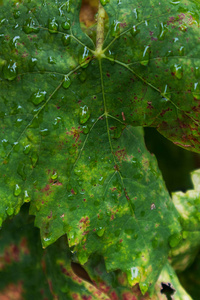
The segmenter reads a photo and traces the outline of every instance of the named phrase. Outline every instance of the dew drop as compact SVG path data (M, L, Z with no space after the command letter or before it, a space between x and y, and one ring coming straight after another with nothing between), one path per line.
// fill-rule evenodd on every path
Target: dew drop
M149 50L150 46L145 46L145 48L143 54L143 59L144 60L140 61L141 65L145 66L148 65L150 56L150 51Z
M24 154L29 154L29 153L31 149L31 145L28 144L24 146L24 151L23 149Z
M3 67L3 72L4 78L11 81L15 79L17 76L17 65L15 61L14 63L11 59L10 61L6 63Z
M31 201L29 200L31 200L27 190L25 190L24 193L24 202L28 202L27 203Z
M33 152L31 156L31 162L33 167L35 167L37 163L38 159L38 156L36 152Z
M165 37L167 32L168 32L168 29L166 28L167 26L165 23L164 25L162 21L160 24L160 32L158 38L160 40L164 40Z
M80 111L79 115L80 119L79 118L80 124L85 124L88 120L90 117L91 113L88 107L86 105L82 107L80 107Z
M200 67L195 67L194 69L194 73L196 78L200 78Z
M102 227L98 227L98 229L97 227L95 233L100 237L102 237L104 234L105 230L106 229Z
M32 58L29 60L29 64L30 70L33 70L34 66L35 67L37 63L37 58Z
M82 127L83 129L83 134L88 134L90 129L89 126L86 125Z
M134 25L131 30L131 32L130 30L131 34L133 37L137 35L140 31L137 27L137 26Z
M177 5L181 2L179 1L170 1L170 4Z
M198 87L199 83L197 82L198 83L194 83L194 91L192 92L193 96L196 100L200 100L200 88Z
M43 136L47 136L49 133L49 131L46 127L45 129L41 129L40 132L41 135Z
M21 191L21 188L17 183L14 188L14 196L16 196L16 197L20 195Z
M62 39L62 42L64 46L65 46L69 45L71 40L71 36L67 34L65 35L63 35L61 39Z
M111 1L109 0L100 0L101 4L104 6Z
M54 171L52 176L51 177L52 180L54 180L58 178L58 173L55 171Z
M17 19L20 17L21 12L19 10L15 10L13 14L14 18Z
M186 32L187 30L187 26L185 24L181 24L179 27L180 31Z
M116 38L117 37L120 35L120 22L116 20L114 20L112 25L111 28L111 35Z
M17 169L17 173L20 175L23 180L26 180L25 168L25 164L22 162L20 162Z
M59 25L55 18L51 18L53 19L49 19L48 22L48 29L50 33L57 33L58 31Z
M37 25L35 20L31 17L29 18L25 21L25 22L23 26L23 31L27 34L31 33L35 33L39 32L39 30L38 25Z
M134 17L135 15L135 19L138 20L139 18L139 14L137 9L135 9L137 8L133 9L133 12L132 10Z
M171 71L172 75L175 75L177 79L181 79L183 76L183 69L181 65L179 64L173 64L175 65L171 66Z
M86 47L85 47L80 50L82 51L79 51L78 60L79 60L79 64L80 64L82 68L86 68L87 67L89 63L91 58L91 54L88 48Z
M65 89L69 88L69 87L71 84L71 79L67 76L65 76L64 79L63 85L62 85Z
M172 56L172 52L170 49L169 52L168 50L163 58L163 62L165 63L168 63L168 57Z
M66 21L61 24L62 28L65 30L69 30L71 26L71 21L68 17L66 20Z
M56 64L56 58L51 56L49 56L48 59L48 63L51 64Z
M6 209L6 212L8 216L12 216L14 213L14 208L12 207L10 207Z
M67 0L66 3L66 9L68 13L71 11L72 0Z
M32 98L30 99L33 104L37 105L44 101L45 101L46 95L46 91L41 91L40 88L37 92L33 93L34 94L30 97Z
M184 46L181 46L179 50L177 51L179 51L179 55L182 56L186 55L185 54L185 50Z

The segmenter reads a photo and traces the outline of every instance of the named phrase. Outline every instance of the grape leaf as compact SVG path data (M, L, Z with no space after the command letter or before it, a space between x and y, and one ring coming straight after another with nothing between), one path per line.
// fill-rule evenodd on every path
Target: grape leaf
M188 190L186 193L180 192L173 193L172 198L176 208L180 215L179 219L183 230L182 234L183 238L181 242L175 247L171 251L171 262L175 270L182 271L191 265L199 251L200 247L200 193L199 195L200 189L200 170L195 170L191 175L194 188L193 190Z
M11 221L4 223L3 228L0 233L0 280L0 299L14 299L18 300L33 299L67 299L71 300L76 299L110 300L106 295L91 284L83 280L74 273L71 267L70 252L67 245L65 236L47 249L42 250L40 241L39 230L34 228L32 219L28 218L27 209L23 207L22 211L14 218Z
M1 2L0 19L0 104L1 125L0 142L1 170L0 174L1 204L0 212L1 220L18 213L22 203L31 201L30 213L36 215L36 226L40 227L43 246L48 246L62 235L67 233L69 244L77 254L80 262L84 264L91 253L96 252L104 256L107 270L121 269L126 272L131 286L140 281L140 287L144 293L150 285L154 285L166 260L170 245L174 247L174 240L180 240L180 226L176 219L178 215L167 192L155 159L147 151L144 144L142 130L137 126L154 126L164 135L182 147L199 153L199 88L198 41L199 3L194 1L160 1L158 6L156 0L149 6L139 1L101 1L108 13L110 25L102 51L102 26L97 33L97 48L89 37L81 31L79 20L80 1L23 1L14 3L4 0Z

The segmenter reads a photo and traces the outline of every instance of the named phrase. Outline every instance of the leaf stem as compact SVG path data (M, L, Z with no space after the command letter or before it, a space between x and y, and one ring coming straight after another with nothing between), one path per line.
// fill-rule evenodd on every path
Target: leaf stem
M103 50L102 52L102 48L104 40L104 27L105 15L105 11L99 0L98 14L97 21L97 31L96 42L96 46L95 55L98 56L102 56Z

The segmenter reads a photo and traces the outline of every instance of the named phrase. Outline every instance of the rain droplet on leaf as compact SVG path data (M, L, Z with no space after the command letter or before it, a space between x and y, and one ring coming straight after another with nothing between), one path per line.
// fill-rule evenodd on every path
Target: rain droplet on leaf
M12 207L10 207L6 209L6 212L8 216L12 216L14 213L14 208Z
M199 83L197 82L195 83L194 84L194 91L192 92L193 96L196 100L200 100L200 92Z
M71 79L67 76L65 76L64 79L63 85L62 85L65 89L69 88L69 87L71 84Z
M181 65L179 64L175 64L171 66L171 74L176 76L177 79L181 79L183 76L183 69Z
M23 28L24 32L27 34L31 33L35 33L39 32L39 29L37 25L35 20L31 17L29 17L25 22Z
M131 32L130 30L131 34L133 37L137 35L140 31L137 26L134 25L131 30Z
M109 0L100 0L101 4L104 6L111 1Z
M150 56L150 51L149 50L150 46L145 46L145 48L143 52L143 57L141 61L140 60L141 65L145 66L148 65Z
M185 50L184 46L181 46L179 50L177 51L179 51L179 55L182 56L186 55L185 54Z
M53 175L51 177L52 181L53 180L57 179L58 175L56 171L54 171Z
M55 18L51 18L53 19L49 19L48 22L48 29L50 33L57 33L58 31L59 25Z
M67 34L63 35L62 36L62 42L64 46L65 46L69 45L71 40L71 36Z
M88 48L86 47L82 48L79 52L78 58L79 62L79 64L80 64L82 68L86 68L87 67L89 63L91 58L91 54Z
M17 76L17 65L15 61L14 63L11 59L10 61L6 63L3 67L3 72L4 78L11 81L15 79Z
M21 187L17 184L15 184L14 191L14 196L19 196L21 192Z
M72 10L71 9L72 0L67 0L66 3L66 9L68 13Z
M167 32L168 32L167 26L165 23L164 25L162 21L160 24L160 32L158 36L159 41L160 40L164 40L165 37Z
M20 17L21 12L19 10L15 10L13 13L14 18L17 19Z
M56 64L56 58L55 58L51 56L49 56L48 59L48 63L51 64Z
M196 78L200 78L200 67L195 67L194 69L194 73Z
M85 124L88 120L89 119L91 114L89 109L86 105L82 107L80 107L80 111L79 115L80 119L80 124Z
M40 132L41 135L44 136L48 135L49 133L49 131L46 127L45 129L41 129Z
M71 21L68 17L65 22L61 23L63 24L61 25L64 30L69 30L71 26Z
M112 25L111 28L111 35L116 38L117 37L120 35L120 22L118 20L114 20Z
M41 102L45 101L46 95L46 91L41 91L40 89L32 95L30 100L32 100L30 101L36 105L40 104Z
M101 237L104 235L105 229L106 228L101 227L96 228L96 231L95 231L98 236Z
M27 203L31 201L29 200L31 200L27 190L25 190L24 193L24 202L28 202Z

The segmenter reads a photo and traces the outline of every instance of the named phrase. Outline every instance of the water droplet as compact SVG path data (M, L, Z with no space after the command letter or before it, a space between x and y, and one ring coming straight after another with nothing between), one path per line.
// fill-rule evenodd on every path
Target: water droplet
M14 188L14 196L19 196L21 192L21 188L17 183Z
M55 18L51 18L53 19L49 19L48 22L48 29L50 33L57 33L58 31L59 25Z
M83 131L83 134L88 134L90 129L88 125L86 125L82 127Z
M165 40L163 39L165 38L167 31L168 33L167 24L163 24L163 22L161 22L160 25L160 32L158 38L160 40Z
M71 26L71 21L68 17L65 22L61 23L63 24L61 25L64 30L69 30Z
M78 78L79 78L81 82L85 82L85 81L87 77L87 75L85 71L83 69L83 71L79 73Z
M25 22L23 28L24 32L27 34L31 33L35 33L39 32L39 29L37 24L35 20L31 17L29 17Z
M51 64L56 64L56 58L55 58L51 56L49 56L48 59L48 63Z
M195 83L194 84L194 91L192 92L193 96L196 100L200 100L200 92L199 83L197 82Z
M139 20L139 14L137 9L135 9L137 8L133 9L133 11L132 11L134 16L136 20Z
M80 119L80 124L85 124L88 120L89 119L91 114L89 109L86 105L82 107L80 107L80 111L79 115Z
M66 9L68 13L72 10L71 9L72 0L67 0L66 3Z
M36 65L37 63L37 58L31 58L29 61L29 65L31 72Z
M200 78L200 67L195 67L194 69L194 73L196 78Z
M79 52L78 58L79 60L79 64L80 64L82 68L86 68L88 65L91 59L91 54L88 48L86 47L82 48Z
M40 132L41 135L43 136L47 136L49 133L49 131L46 127L45 129L41 129Z
M21 12L19 10L15 10L13 14L14 18L17 19L20 17Z
M106 228L101 227L96 228L96 231L95 231L98 236L101 237L104 235L105 229Z
M145 48L143 54L143 59L144 60L140 61L141 65L146 66L149 62L150 55L150 51L149 50L150 46L145 46Z
M109 0L100 0L101 4L104 6L111 1Z
M33 152L31 156L31 158L32 166L35 167L37 163L38 159L38 156L36 152Z
M111 35L116 38L117 37L120 35L120 22L116 20L114 20L112 25L111 28Z
M18 41L20 38L20 36L16 36L12 39L11 40L9 44L12 50L13 49L17 48Z
M69 88L70 84L71 86L71 81L69 77L67 76L65 76L64 79L63 85L62 85L65 89Z
M8 216L12 216L14 213L14 208L12 207L8 207L6 210L6 212Z
M133 37L137 35L140 31L137 26L134 25L131 30L131 32L130 30L131 34Z
M182 56L186 55L185 54L185 50L184 46L181 46L179 50L177 51L179 51L179 55Z
M54 180L58 178L58 173L55 171L54 171L52 176L51 177L52 180Z
M181 2L179 1L170 1L170 4L177 5Z
M31 201L29 200L31 200L27 190L25 190L24 193L24 202L28 202L27 203Z
M172 56L172 51L170 50L168 51L167 52L163 58L163 62L166 63L168 63L168 57Z
M10 81L15 79L17 76L17 65L15 61L14 63L11 59L10 61L6 63L3 67L3 74L5 79L10 80Z
M45 101L46 95L46 91L41 91L40 89L32 95L30 100L32 100L30 101L36 105L40 104L41 102Z
M173 64L175 65L171 66L171 74L176 76L177 79L181 79L183 76L183 69L181 65L179 64Z
M65 46L69 45L71 40L71 36L67 34L63 35L62 36L62 42L64 46Z
M140 273L138 267L133 267L131 268L126 271L129 284L132 286L140 281Z

